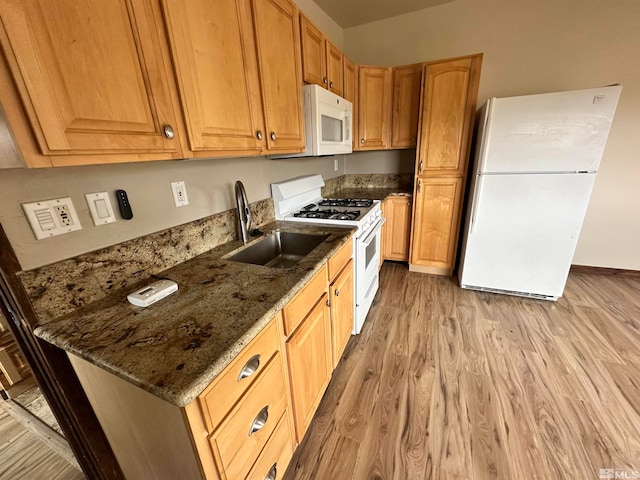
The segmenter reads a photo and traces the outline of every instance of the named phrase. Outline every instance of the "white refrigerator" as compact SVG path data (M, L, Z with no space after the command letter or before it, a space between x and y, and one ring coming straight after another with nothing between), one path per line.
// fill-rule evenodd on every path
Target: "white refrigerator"
M466 220L459 276L461 287L479 290L553 300L562 296L596 175L622 88L616 85L594 89L504 98L492 98L482 107L477 135L474 169Z

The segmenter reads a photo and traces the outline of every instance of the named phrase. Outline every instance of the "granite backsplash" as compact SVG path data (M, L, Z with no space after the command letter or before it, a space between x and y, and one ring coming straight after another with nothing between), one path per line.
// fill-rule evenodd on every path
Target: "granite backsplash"
M127 287L214 248L237 238L236 227L236 211L232 209L189 223L177 226L33 270L21 272L19 276L38 316L40 323L47 323L78 308L107 296L111 291ZM392 188L411 185L413 175L371 174L348 174L325 181L322 196L328 196L337 191L350 188ZM269 198L250 205L255 225L260 226L272 222L274 218L273 200Z

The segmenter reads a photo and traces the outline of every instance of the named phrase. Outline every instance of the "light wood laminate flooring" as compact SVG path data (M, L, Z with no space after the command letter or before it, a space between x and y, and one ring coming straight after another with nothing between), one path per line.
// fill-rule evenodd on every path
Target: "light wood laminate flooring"
M84 476L80 470L68 446L62 437L21 407L9 401L0 401L0 480L85 480Z
M461 290L454 279L408 272L406 265L386 263L382 268L380 290L361 335L351 339L306 436L296 452L283 480L500 479L600 479L600 469L616 469L631 479L640 465L640 278L571 273L563 298L554 302Z

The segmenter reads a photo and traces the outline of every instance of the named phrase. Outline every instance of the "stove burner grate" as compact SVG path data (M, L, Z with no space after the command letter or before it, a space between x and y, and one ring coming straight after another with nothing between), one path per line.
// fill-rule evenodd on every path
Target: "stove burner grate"
M312 210L314 211L305 210L295 213L293 217L302 218L322 219L339 220L355 220L359 217L361 212L358 210L347 210L341 211L333 209L324 209L320 210Z
M373 200L367 199L324 199L319 202L319 206L345 207L354 207L358 208L369 207L373 205Z

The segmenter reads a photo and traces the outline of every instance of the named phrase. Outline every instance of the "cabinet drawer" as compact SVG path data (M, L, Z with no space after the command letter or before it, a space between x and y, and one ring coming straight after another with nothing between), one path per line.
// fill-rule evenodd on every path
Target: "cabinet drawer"
M287 304L283 310L284 318L284 327L285 335L289 336L306 316L309 311L313 308L317 301L327 289L327 270L325 265L320 270L294 298Z
M210 433L223 419L240 397L254 382L278 349L278 339L275 321L272 321L225 369L201 396L200 401L207 429ZM279 321L280 313L275 320Z
M285 388L281 360L278 354L266 365L264 370L220 427L212 436L210 440L213 448L217 450L220 461L228 479L240 479L245 477L256 460L286 409Z
M291 459L293 454L292 441L292 434L289 423L285 415L281 419L269 441L245 480L264 480L268 478L275 480L281 480Z
M351 239L344 244L328 262L328 267L329 281L332 282L338 274L344 267L352 256L353 252L353 240Z

